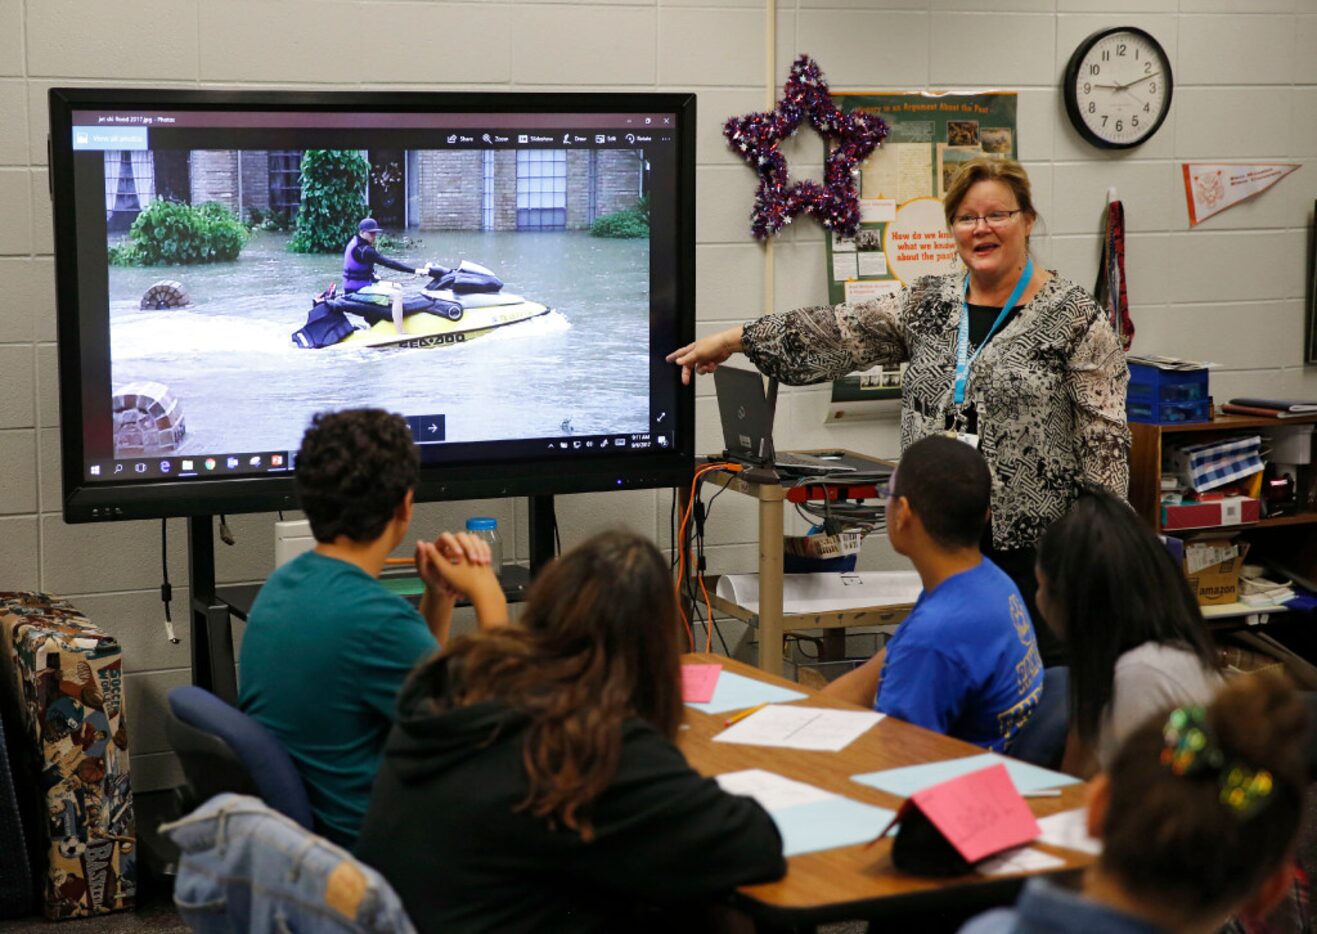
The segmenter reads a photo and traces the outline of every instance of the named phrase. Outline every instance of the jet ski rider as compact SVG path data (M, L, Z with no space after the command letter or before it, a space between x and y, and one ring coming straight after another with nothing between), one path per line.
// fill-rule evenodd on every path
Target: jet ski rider
M403 296L400 282L387 280L380 282L375 274L374 267L378 264L402 272L422 276L428 275L428 267L414 268L403 263L383 256L374 245L382 229L374 218L366 217L359 222L357 235L349 241L344 251L343 262L343 285L345 294L350 294L377 282L391 290L392 321L398 334L403 335Z

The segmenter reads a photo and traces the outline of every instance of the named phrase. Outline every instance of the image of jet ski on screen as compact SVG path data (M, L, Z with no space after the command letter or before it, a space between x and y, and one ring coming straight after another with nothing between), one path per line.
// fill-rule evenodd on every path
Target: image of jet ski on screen
M339 292L335 285L315 297L305 325L291 335L292 342L299 348L327 351L339 348L435 348L460 344L550 313L551 307L504 290L504 282L492 271L476 263L464 260L454 269L431 263L425 268L429 279L418 293L402 295L402 334L395 326L392 315L394 295L399 286L397 282L376 282L351 292Z

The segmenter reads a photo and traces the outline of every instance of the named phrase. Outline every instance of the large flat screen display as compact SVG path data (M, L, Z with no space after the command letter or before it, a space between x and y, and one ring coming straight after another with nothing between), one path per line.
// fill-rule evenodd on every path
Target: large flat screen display
M295 505L291 471L301 436L315 412L370 405L404 414L422 451L421 500L671 486L690 474L693 455L693 399L663 355L694 337L694 97L674 94L326 94L57 89L50 91L65 519L83 521L282 508Z

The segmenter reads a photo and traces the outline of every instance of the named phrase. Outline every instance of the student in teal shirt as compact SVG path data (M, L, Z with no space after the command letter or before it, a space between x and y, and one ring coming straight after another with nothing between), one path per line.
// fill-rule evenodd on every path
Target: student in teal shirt
M296 480L301 504L318 545L277 570L262 588L250 612L240 654L240 707L274 734L290 752L306 784L319 832L347 848L355 842L394 715L397 694L410 670L447 640L456 593L446 586L434 565L460 554L472 562L488 564L491 555L485 543L465 533L443 533L433 542L416 543L417 570L426 585L419 613L407 601L385 589L377 579L388 555L404 541L411 518L420 458L404 418L380 410L360 409L317 415L305 435L296 462ZM506 620L506 604L492 574L470 598L484 620Z

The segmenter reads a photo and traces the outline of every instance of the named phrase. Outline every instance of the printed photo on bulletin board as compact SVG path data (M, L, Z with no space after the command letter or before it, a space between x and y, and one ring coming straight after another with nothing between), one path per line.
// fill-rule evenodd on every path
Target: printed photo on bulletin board
M834 92L835 104L846 113L858 110L879 114L891 129L885 142L860 167L861 229L853 240L830 235L827 245L829 302L860 301L892 293L920 276L952 272L963 268L943 215L942 196L962 164L984 154L1005 158L1017 158L1017 94L1003 91L967 92ZM828 421L872 417L895 411L893 404L873 404L900 398L902 369L877 367L862 374L853 374L834 382Z

